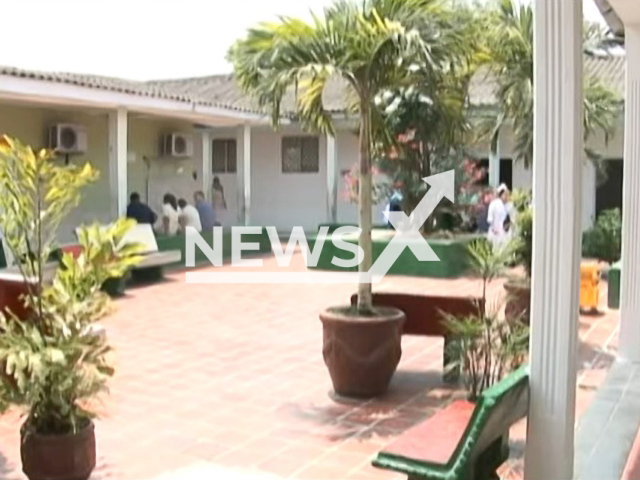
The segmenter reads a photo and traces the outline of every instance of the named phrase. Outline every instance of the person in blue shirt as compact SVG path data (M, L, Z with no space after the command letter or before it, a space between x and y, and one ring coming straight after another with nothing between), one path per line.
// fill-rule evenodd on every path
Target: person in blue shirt
M197 191L194 195L194 199L195 207L199 213L202 230L204 232L211 232L214 226L220 225L217 219L216 213L211 203L207 202L202 191Z
M140 224L149 224L153 225L157 221L157 216L149 206L140 200L140 196L136 191L130 194L130 202L127 208L126 217L134 219Z

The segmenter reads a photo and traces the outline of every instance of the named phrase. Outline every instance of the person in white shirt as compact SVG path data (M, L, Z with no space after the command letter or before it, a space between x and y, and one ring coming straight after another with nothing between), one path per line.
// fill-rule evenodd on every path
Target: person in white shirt
M179 228L179 217L177 201L174 195L168 193L163 196L162 216L161 233L168 235L176 235Z
M509 242L511 227L511 219L509 213L509 191L506 185L501 184L496 191L497 197L489 204L487 219L489 227L488 234L488 238L495 248L502 248Z
M179 222L182 232L186 232L186 227L191 227L195 228L197 232L201 232L202 228L199 214L197 209L193 206L188 204L185 199L182 198L178 200L178 205L180 209L179 216Z

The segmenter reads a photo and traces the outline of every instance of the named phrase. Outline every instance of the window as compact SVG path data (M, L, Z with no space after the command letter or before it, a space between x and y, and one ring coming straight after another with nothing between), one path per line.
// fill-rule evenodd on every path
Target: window
M212 173L236 173L236 164L237 160L236 147L236 139L217 139L212 141Z
M317 173L319 170L319 141L317 137L303 136L298 136L294 137L282 137L282 173Z

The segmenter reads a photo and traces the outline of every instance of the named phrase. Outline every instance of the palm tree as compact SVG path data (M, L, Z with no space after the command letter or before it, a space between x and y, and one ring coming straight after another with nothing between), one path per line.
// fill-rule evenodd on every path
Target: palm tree
M395 185L400 185L403 195L403 210L408 214L413 211L425 193L426 185L422 179L436 173L458 167L467 145L473 142L469 113L469 84L478 67L486 60L486 50L482 40L486 16L483 9L471 7L465 4L455 5L437 24L439 38L449 46L446 61L428 70L428 75L409 85L386 90L375 101L383 109L386 129L390 134L390 144L380 144L376 156L383 172L391 178ZM428 231L437 215L433 214L424 227ZM436 211L445 207L440 204Z
M498 89L497 94L500 109L498 117L492 133L492 145L495 145L499 128L507 120L513 122L515 160L522 160L528 169L531 165L533 157L533 13L531 5L517 5L515 0L499 0L497 9L493 14L492 27L487 36L490 53L489 69L496 77ZM606 141L614 131L620 103L617 95L594 78L586 78L584 93L584 139L597 132L603 132ZM584 30L584 52L593 56L599 51L607 50L612 45L606 32L592 24L586 24ZM588 158L598 161L599 155L595 152L585 148Z
M286 93L295 92L296 115L307 128L329 134L335 133L332 115L324 108L322 96L328 82L338 77L344 83L354 101L354 109L359 114L359 226L362 230L359 241L365 255L359 266L359 272L368 272L372 264L371 232L372 218L372 187L371 164L374 139L384 131L382 113L374 100L382 91L408 83L418 71L425 76L446 57L448 45L440 40L436 23L443 13L441 0L367 0L357 1L338 0L326 9L322 17L315 16L310 24L296 18L282 18L278 23L263 23L249 31L247 37L237 42L231 49L229 54L239 83L244 90L255 97L261 106L270 110L273 124L277 125L281 117L281 105ZM360 282L358 290L358 311L372 310L371 284Z

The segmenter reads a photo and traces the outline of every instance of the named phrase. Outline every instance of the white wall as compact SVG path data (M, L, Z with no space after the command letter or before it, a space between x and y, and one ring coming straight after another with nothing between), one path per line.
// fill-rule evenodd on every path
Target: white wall
M47 131L49 126L59 123L69 123L84 126L87 130L88 148L85 154L70 156L70 162L80 165L89 162L101 172L98 181L86 187L83 191L81 203L61 224L58 234L61 242L71 242L75 239L74 231L76 227L82 224L96 222L107 222L110 218L110 199L108 157L108 117L106 112L94 110L74 110L46 108L0 103L0 132L17 138L23 143L39 149L47 146L48 138ZM64 162L64 157L60 157L60 162Z
M298 129L284 128L276 132L266 129L252 129L251 150L252 148L251 173L251 221L252 225L273 226L284 232L294 226L301 226L307 230L316 231L318 223L326 220L326 138L319 136L319 171L304 173L282 173L281 142L283 136L305 134Z
M178 198L184 197L189 203L193 203L193 193L202 189L201 178L201 141L198 133L190 124L173 121L170 119L140 118L130 114L129 119L128 144L129 157L128 168L128 194L134 191L138 192L154 211L159 214L162 207L162 197L167 193L171 193ZM190 134L194 141L194 153L191 158L183 158L159 157L159 139L163 133L177 132ZM146 196L146 186L147 176L149 180L148 200ZM197 178L193 176L195 171Z

